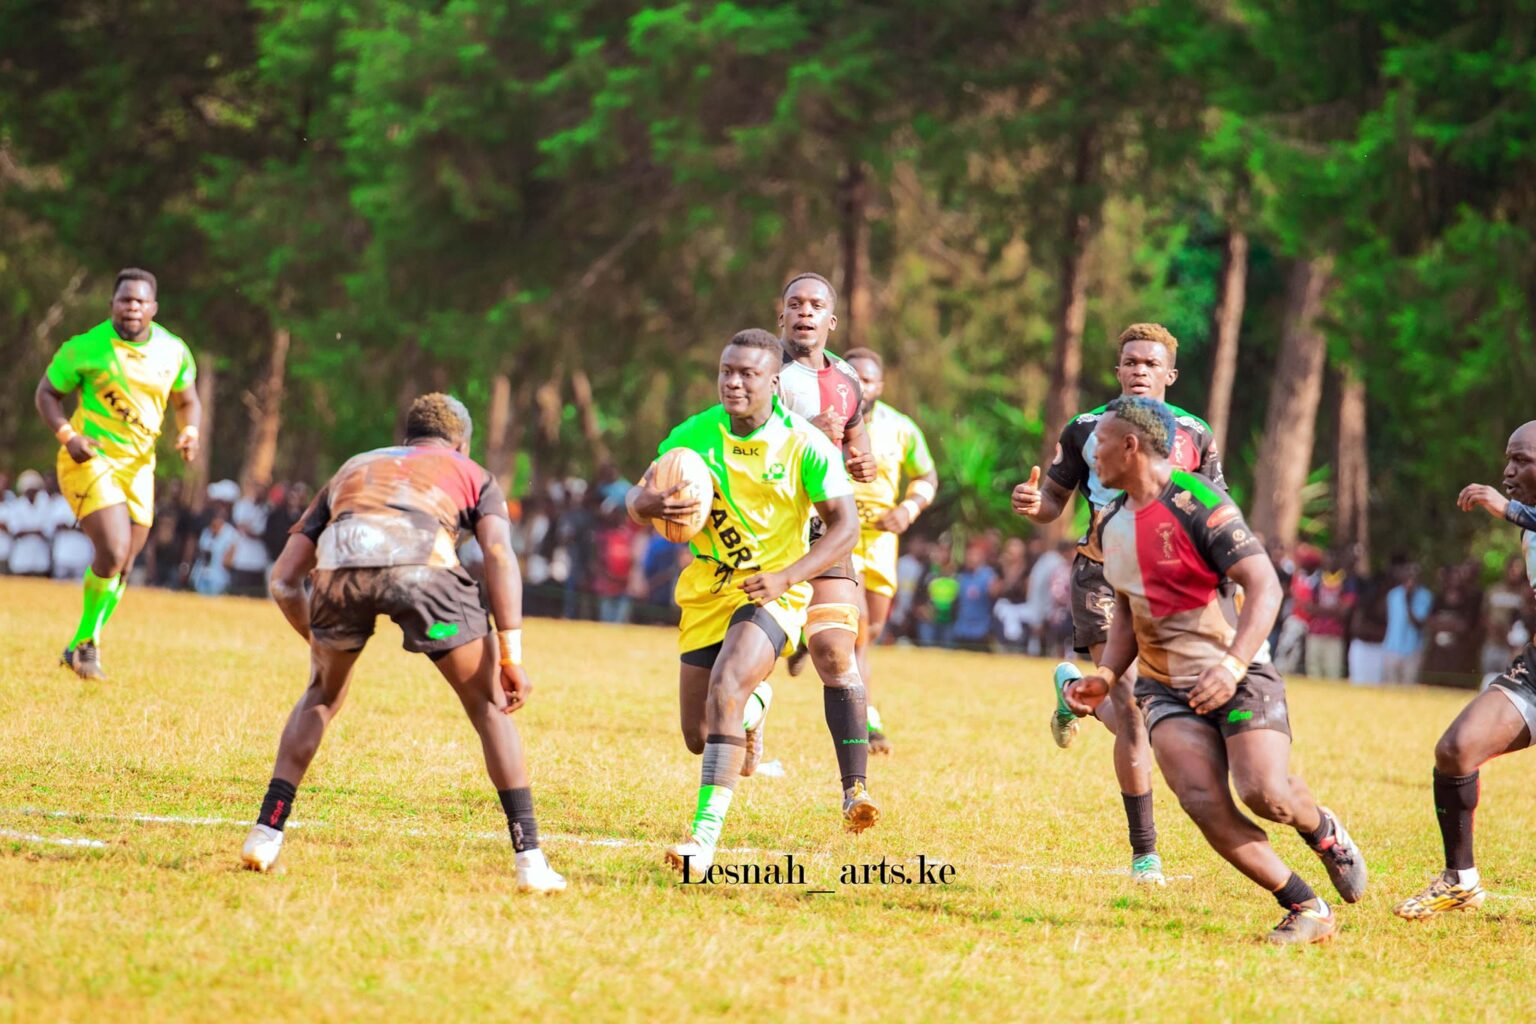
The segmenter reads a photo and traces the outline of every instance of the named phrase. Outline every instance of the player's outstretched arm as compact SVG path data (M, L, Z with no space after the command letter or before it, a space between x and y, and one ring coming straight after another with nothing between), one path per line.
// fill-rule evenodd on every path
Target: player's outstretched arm
M63 407L64 394L52 386L46 374L39 381L34 396L34 403L44 423L66 449L75 463L83 463L93 457L99 445L95 440L76 432L70 424Z
M1504 518L1509 522L1525 530L1536 531L1536 508L1510 499L1504 513Z
M307 642L310 638L309 623L309 605L304 590L304 581L316 564L316 545L307 535L295 533L290 535L284 548L273 565L269 582L269 592L289 623Z
M1040 467L1034 466L1028 480L1017 485L1012 493L1012 506L1015 513L1041 524L1053 522L1060 516L1071 500L1072 492L1047 475L1042 478Z
M1470 511L1479 507L1495 518L1504 518L1510 500L1495 488L1485 484L1470 484L1462 489L1457 498L1458 508L1463 511Z
M496 628L499 648L501 681L508 700L507 712L516 711L525 704L531 692L531 685L522 667L522 584L518 562L512 547L509 521L497 515L484 515L476 523L475 534L484 556L485 589Z
M850 494L814 503L815 507L825 526L824 532L802 557L783 570L776 572L763 572L753 575L739 585L754 603L761 605L775 600L796 584L812 579L851 554L858 537L859 525L855 501Z

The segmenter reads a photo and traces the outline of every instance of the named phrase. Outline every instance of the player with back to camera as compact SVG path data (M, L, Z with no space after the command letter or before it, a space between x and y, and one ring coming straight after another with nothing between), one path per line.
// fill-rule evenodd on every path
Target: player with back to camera
M492 476L468 456L473 423L462 403L449 396L435 393L416 398L407 413L404 444L365 452L347 461L325 485L292 531L271 572L270 589L287 620L311 648L310 681L285 725L268 790L241 853L246 867L267 872L277 859L296 792L350 686L352 672L379 615L388 615L402 630L405 650L426 654L453 689L480 738L486 767L506 817L513 845L518 889L525 892L559 892L567 885L540 850L523 742L510 714L526 704L531 688L522 663L522 585L511 537L506 498ZM475 582L459 562L456 543L460 530L472 531L483 553L485 590L496 628L494 637ZM313 593L305 598L305 577L312 577Z
M110 319L68 340L53 357L35 391L35 405L45 424L61 442L57 462L58 483L95 550L84 578L82 615L60 661L85 679L106 679L99 652L103 630L124 596L130 570L148 538L154 511L155 447L169 403L180 426L175 448L187 462L196 457L202 411L195 387L196 367L186 343L153 320L158 312L156 277L148 271L127 267L116 276ZM73 416L66 418L62 400L78 389L81 398Z
M676 582L676 599L681 609L679 693L680 728L689 751L703 756L699 791L689 837L665 850L666 863L688 875L702 874L710 867L738 779L753 772L761 754L760 735L772 693L764 681L780 655L792 649L806 620L812 578L850 553L857 536L857 515L851 487L838 452L821 433L783 406L776 396L782 351L778 338L764 330L745 330L732 337L720 356L718 382L721 403L684 421L658 446L658 457L678 447L700 454L715 480L707 524L690 542L694 558ZM680 494L681 484L664 492L654 486L655 462L627 495L626 506L636 523L662 519L686 525L697 510L695 501ZM813 507L825 523L825 532L807 548L807 527ZM845 798L845 822L856 831L862 823L851 812ZM847 772L844 747L837 750L841 770Z
M1139 883L1161 885L1165 882L1157 841L1152 799L1151 754L1146 727L1133 695L1136 673L1134 664L1093 714L1114 734L1113 765L1122 794L1132 855L1131 879ZM1107 411L1104 405L1074 417L1062 431L1054 459L1042 480L1037 466L1027 481L1016 486L1012 499L1015 513L1042 524L1052 522L1072 506L1073 490L1081 490L1093 518L1118 495L1100 479L1094 468L1095 426ZM1120 334L1115 372L1123 396L1143 396L1163 402L1168 388L1177 380L1177 339L1160 324L1131 324ZM1115 607L1114 591L1104 579L1104 567L1091 552L1085 536L1080 543L1071 571L1071 605L1075 650L1100 662ZM1170 405L1178 427L1169 460L1176 468L1201 473L1220 488L1226 487L1211 428L1198 417ZM1078 720L1061 696L1065 686L1082 675L1072 662L1062 662L1053 673L1057 700L1050 727L1058 747L1069 747L1078 733Z
M1095 426L1097 475L1104 485L1124 491L1104 509L1090 536L1118 604L1096 674L1067 684L1065 698L1076 713L1088 713L1136 661L1139 667L1135 691L1160 769L1180 803L1213 848L1244 875L1270 892L1287 914L1267 937L1276 944L1325 942L1337 932L1337 917L1323 899L1279 858L1264 831L1244 816L1233 800L1231 789L1261 818L1293 827L1320 859L1340 896L1350 904L1362 898L1367 879L1363 857L1332 811L1319 806L1304 782L1290 772L1291 737L1283 681L1270 663L1267 639L1283 597L1272 562L1231 499L1202 476L1175 468L1168 459L1177 438L1177 421L1167 405L1148 397L1126 396L1111 401ZM1240 586L1244 598L1238 611L1234 590Z
M1393 912L1406 920L1421 920L1452 911L1477 909L1487 899L1473 855L1474 816L1480 799L1480 767L1499 755L1529 748L1536 729L1536 641L1528 640L1506 668L1484 691L1466 705L1436 743L1432 776L1433 803L1441 836L1445 861L1444 870L1428 887L1399 904ZM1479 508L1518 527L1529 584L1536 589L1536 420L1519 427L1507 441L1503 479L1505 495L1489 485L1469 484L1458 494L1458 506L1463 512Z

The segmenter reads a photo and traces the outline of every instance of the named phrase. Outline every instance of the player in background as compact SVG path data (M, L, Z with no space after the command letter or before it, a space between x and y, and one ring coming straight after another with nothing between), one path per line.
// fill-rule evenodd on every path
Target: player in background
M1134 882L1164 885L1163 865L1158 851L1152 798L1151 759L1145 724L1133 696L1136 669L1133 665L1108 699L1096 708L1095 715L1114 735L1113 760L1127 820ZM1072 508L1073 490L1081 490L1093 518L1118 494L1098 477L1094 469L1095 427L1108 407L1102 406L1073 418L1063 430L1054 459L1042 482L1038 466L1013 492L1013 511L1040 524L1050 523ZM1159 324L1132 324L1120 334L1116 373L1122 396L1148 397L1163 403L1167 390L1177 379L1177 339ZM1100 662L1115 607L1115 593L1105 580L1102 564L1090 553L1085 537L1080 543L1071 573L1071 605L1076 651ZM1178 426L1169 461L1176 468L1200 473L1224 490L1225 484L1211 429L1202 419L1170 405ZM1078 732L1077 718L1062 699L1065 685L1082 675L1072 662L1062 662L1054 673L1057 704L1051 719L1051 732L1059 747L1069 747Z
M1442 839L1446 868L1427 888L1398 905L1394 912L1404 919L1421 920L1446 912L1480 908L1486 897L1473 856L1474 815L1480 798L1480 766L1499 755L1530 747L1536 727L1536 642L1528 642L1503 673L1465 707L1440 738L1434 750L1432 781L1433 803ZM1479 508L1518 527L1529 583L1536 588L1536 420L1518 427L1507 443L1503 485L1507 498L1490 485L1470 484L1458 495L1458 507L1465 512Z
M778 322L783 347L778 392L782 404L824 432L841 454L849 476L857 483L871 483L877 475L862 411L862 388L854 369L826 349L829 335L836 329L836 293L829 281L817 273L801 273L791 278L782 291ZM848 758L844 776L861 779L866 775L869 750L867 696L855 651L862 602L854 556L850 553L812 578L804 646L823 684L827 721L841 755ZM857 796L871 825L880 812L862 784ZM804 655L795 654L789 660L790 675L798 674ZM814 541L824 526L820 519L812 518L809 537Z
M863 398L861 410L876 467L874 482L853 484L860 520L860 538L854 553L864 596L863 619L854 647L867 696L871 687L870 648L880 641L896 591L899 538L934 500L937 492L937 473L923 433L911 419L880 400L883 389L883 362L877 353L865 347L848 351L844 357L860 378ZM871 700L867 705L870 754L889 753L891 748L879 714ZM898 500L902 478L908 481L904 495Z
M35 391L35 405L44 423L59 441L57 480L94 548L93 560L84 577L82 615L60 661L85 679L105 679L99 645L105 626L122 599L133 562L147 541L154 510L155 447L168 404L173 405L179 431L175 447L190 462L197 453L201 409L195 387L196 366L186 343L153 320L158 311L156 277L148 271L128 267L116 276L109 320L65 342L51 360ZM81 397L73 415L66 418L62 401L77 389Z
M338 470L294 527L271 572L270 591L290 624L311 646L310 681L283 729L272 777L255 825L244 843L241 860L252 870L267 871L277 859L297 789L349 689L352 671L381 614L400 625L406 650L426 654L453 689L480 738L487 770L506 816L515 854L517 885L521 892L562 892L566 881L550 867L539 842L522 739L510 716L527 702L531 688L522 666L522 584L512 545L506 498L492 476L468 457L473 424L462 403L436 392L416 399L407 413L404 444L355 455ZM475 582L459 562L455 544L460 530L472 531L483 553L485 590L496 629L494 637ZM303 581L312 574L313 590L306 600Z
M1289 764L1291 738L1283 681L1270 663L1267 639L1283 597L1272 563L1235 504L1204 477L1178 468L1169 460L1177 441L1177 420L1168 406L1149 397L1127 396L1111 402L1095 426L1095 465L1102 484L1125 492L1104 508L1090 536L1118 605L1096 674L1069 683L1064 693L1070 707L1080 715L1108 694L1135 662L1140 666L1135 689L1162 775L1213 848L1244 875L1273 894L1287 915L1268 937L1277 944L1324 942L1338 930L1336 917L1321 897L1280 859L1264 831L1244 816L1233 800L1232 791L1260 818L1293 827L1320 859L1340 896L1351 904L1362 897L1367 880L1364 859L1333 813L1320 806ZM1245 595L1239 612L1234 594L1239 586Z
M806 620L812 578L849 555L857 538L857 511L839 453L818 430L784 407L776 396L782 359L780 341L768 331L748 330L735 334L720 356L718 384L721 403L684 421L659 445L658 456L679 447L697 452L709 467L715 483L707 525L690 543L694 559L683 571L674 591L681 610L679 700L681 730L689 751L703 756L699 791L689 838L666 849L666 862L686 874L703 874L711 864L738 779L755 771L771 691L765 682L780 654L792 650ZM863 767L840 740L856 724L863 739L862 701L857 722L848 722L849 704L827 687L825 703L842 780L845 825L854 832L873 825L877 811L865 793ZM695 502L678 498L679 485L664 493L654 487L655 462L625 497L631 519L642 524L658 518L686 524L696 509ZM807 528L813 507L826 527L807 550Z

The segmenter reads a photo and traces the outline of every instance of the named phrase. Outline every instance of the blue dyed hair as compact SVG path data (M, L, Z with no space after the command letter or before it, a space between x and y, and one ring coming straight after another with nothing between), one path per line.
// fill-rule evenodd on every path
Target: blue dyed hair
M1146 396L1121 396L1110 402L1105 409L1128 424L1154 453L1165 458L1171 454L1177 427L1175 416L1164 402Z

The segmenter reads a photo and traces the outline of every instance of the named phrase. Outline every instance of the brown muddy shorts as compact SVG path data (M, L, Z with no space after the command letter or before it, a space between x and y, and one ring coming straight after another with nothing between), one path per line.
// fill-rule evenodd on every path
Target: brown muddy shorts
M1291 736L1283 680L1271 664L1251 666L1229 701L1215 710L1203 715L1197 714L1188 702L1186 690L1175 689L1144 676L1139 677L1135 684L1136 701L1143 713L1149 734L1161 722L1171 718L1188 716L1207 723L1225 738L1250 730L1269 729Z
M490 619L481 602L477 585L463 568L412 565L375 568L351 568L315 571L310 602L310 630L315 643L343 650L360 651L373 634L376 616L388 615L402 629L404 649L417 653L440 654L489 635Z

